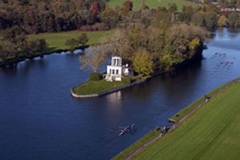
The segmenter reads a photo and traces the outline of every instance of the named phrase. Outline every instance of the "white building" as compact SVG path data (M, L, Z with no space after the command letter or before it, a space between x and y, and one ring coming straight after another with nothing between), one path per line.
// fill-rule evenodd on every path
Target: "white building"
M105 78L108 81L121 81L123 76L131 76L133 72L132 71L128 65L129 64L123 65L122 64L122 58L118 56L113 56L111 60L111 64L109 65L107 65L107 74Z

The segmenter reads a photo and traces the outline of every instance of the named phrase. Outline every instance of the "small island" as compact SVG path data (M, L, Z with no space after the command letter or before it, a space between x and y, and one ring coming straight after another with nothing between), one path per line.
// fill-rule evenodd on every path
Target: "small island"
M133 68L128 66L128 64L122 65L122 58L118 56L114 56L111 60L111 64L107 66L107 72L103 74L100 74L96 72L93 72L90 76L90 80L78 86L71 89L71 93L73 97L78 98L82 98L97 97L101 96L120 90L134 85L145 81L145 79L139 80L134 80L133 69Z
M205 47L204 42L209 38L209 32L200 27L186 24L173 24L169 24L169 27L164 30L158 28L153 25L146 28L143 26L134 26L129 29L120 28L116 30L111 34L104 36L99 44L91 46L85 51L86 52L78 57L81 65L81 69L87 68L91 68L93 71L90 76L88 81L71 89L71 93L75 98L98 97L128 87L141 83L152 77L160 74L164 72L175 72L177 68L198 61L202 59L202 52ZM98 69L102 67L106 67L106 73L99 73ZM106 66L110 62L112 64Z

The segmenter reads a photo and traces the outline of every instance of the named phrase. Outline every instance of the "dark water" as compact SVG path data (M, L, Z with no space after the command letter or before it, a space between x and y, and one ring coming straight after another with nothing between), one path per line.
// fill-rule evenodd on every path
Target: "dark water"
M167 75L162 75L152 79L147 83L99 98L93 99L75 99L70 96L70 88L78 84L87 80L90 71L83 71L79 70L78 54L54 54L40 58L19 63L15 69L0 69L0 160L26 160L30 159L39 160L90 160L95 159L102 160L109 159L145 134L149 131L157 126L164 126L169 125L168 118L187 105L213 89L235 78L240 77L240 34L237 32L229 32L225 28L224 30L215 32L214 40L208 44L208 49L203 52L204 59L199 63L189 68L180 71L176 74L171 76ZM125 126L131 123L135 123L135 131L119 136L120 126ZM214 54L220 52L225 54Z

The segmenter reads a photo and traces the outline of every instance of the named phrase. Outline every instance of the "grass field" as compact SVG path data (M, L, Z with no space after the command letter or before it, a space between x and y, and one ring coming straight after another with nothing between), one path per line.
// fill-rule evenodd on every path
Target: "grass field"
M79 31L75 30L75 31L62 32L54 33L48 33L34 34L28 35L28 37L30 40L33 39L42 38L46 39L46 40L49 45L49 49L50 47L51 51L57 50L68 49L68 46L65 45L65 43L67 39L76 38L82 34L83 33L84 33L83 31ZM89 40L88 45L95 44L99 43L100 38L104 36L105 35L112 33L112 30L107 30L109 31L100 31L84 32L87 33Z
M134 157L136 159L159 159L163 160L182 159L194 159L210 160L214 159L221 160L232 160L239 159L240 152L240 125L238 125L240 118L240 101L239 97L240 93L240 82L213 98L207 103L204 105L182 124L176 129L172 131L167 134L162 138L158 140L141 153Z
M139 148L143 146L144 144L157 137L158 135L159 137L160 131L155 129L156 130L151 130L148 134L144 135L141 139L137 141L129 147L124 150L124 151L120 153L116 156L111 159L113 160L121 160L125 159L135 151Z
M103 79L99 81L88 81L74 88L73 91L76 94L85 95L90 94L94 94L105 91L111 89L121 86L125 85L127 84L121 81L108 82L104 79Z
M176 122L178 122L180 120L193 109L198 105L204 102L205 102L205 97L203 96L201 97L197 100L181 110L170 118L169 117L169 121ZM225 87L229 85L232 85L230 84L234 82L232 81L236 81L235 80L231 81L213 90L206 95L211 97L213 97L211 96L216 94Z
M178 11L181 11L182 10L182 6L184 5L189 6L189 5L194 6L198 5L193 3L192 3L185 0L145 0L145 3L148 7L153 8L157 8L159 6L165 6L167 7L169 3L176 3L177 7L178 7ZM110 6L108 7L122 6L123 2L127 1L125 0L109 0L108 5ZM136 11L140 9L142 5L142 0L132 0L133 4L133 11Z

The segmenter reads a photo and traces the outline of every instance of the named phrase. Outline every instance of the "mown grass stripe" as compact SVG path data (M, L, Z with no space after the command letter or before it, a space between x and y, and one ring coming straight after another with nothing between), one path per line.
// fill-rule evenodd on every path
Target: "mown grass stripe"
M237 125L240 118L240 101L239 97L240 89L240 84L238 83L216 96L212 99L205 105L196 112L186 121L175 130L169 133L138 155L133 158L138 159L165 159L169 160L174 159L228 159L230 158L235 159L239 156L240 144L240 137L238 133L240 132L240 126ZM232 156L228 156L229 153ZM222 153L224 149L224 154Z

